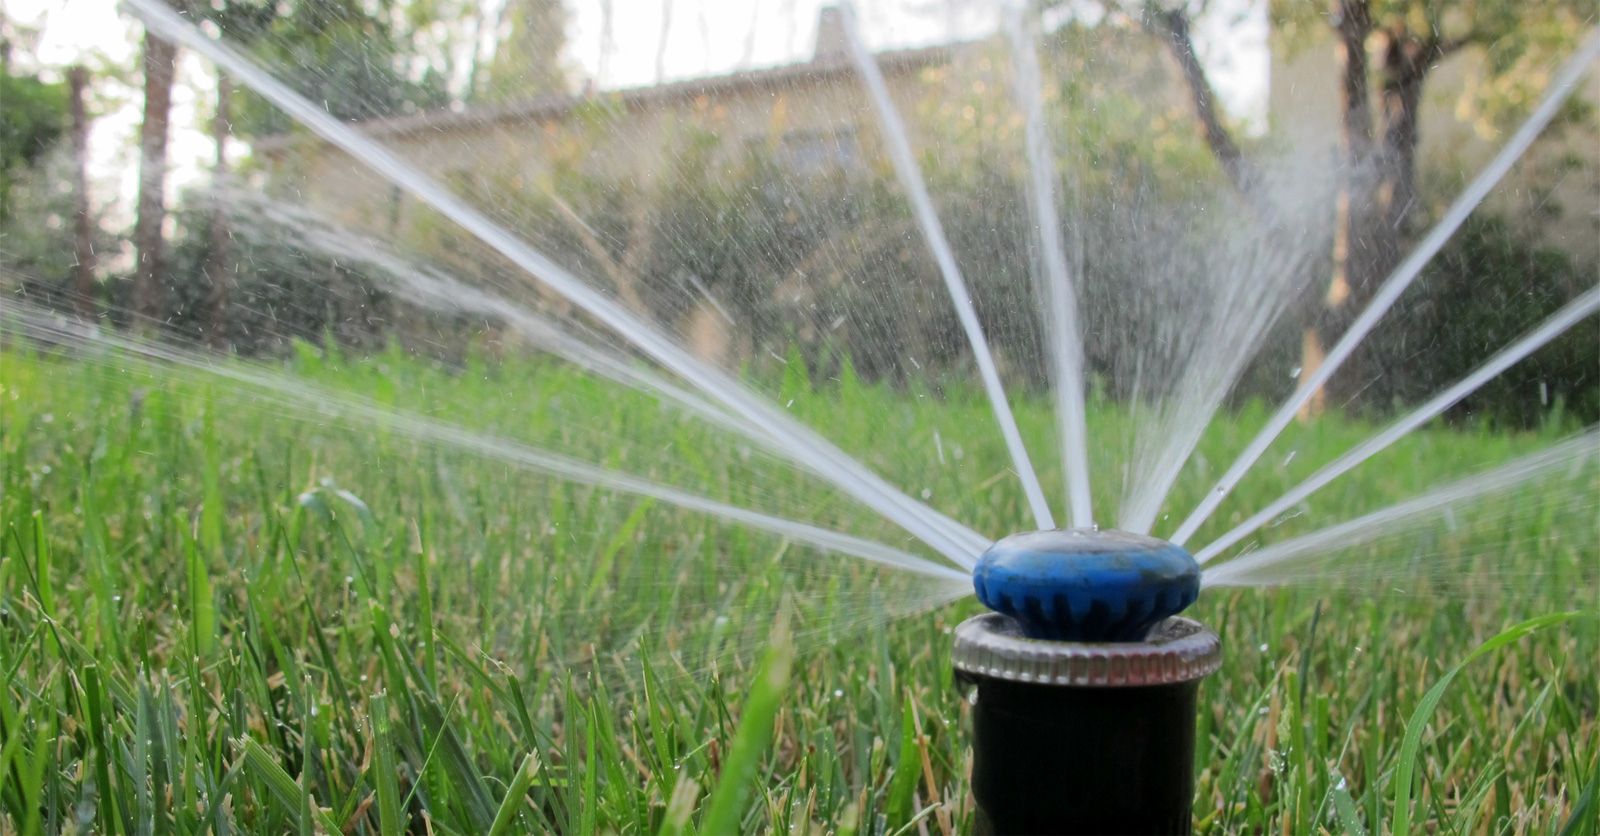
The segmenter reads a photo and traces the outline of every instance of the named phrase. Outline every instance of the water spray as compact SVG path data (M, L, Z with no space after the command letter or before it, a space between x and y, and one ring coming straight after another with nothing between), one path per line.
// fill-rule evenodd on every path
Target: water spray
M952 656L957 678L973 690L973 783L978 833L1188 833L1191 828L1196 697L1199 681L1220 666L1218 637L1196 621L1176 616L1198 596L1202 574L1194 558L1180 547L1158 539L1115 530L1071 529L1020 533L998 541L979 559L972 577L978 598L994 612L972 617L957 628Z

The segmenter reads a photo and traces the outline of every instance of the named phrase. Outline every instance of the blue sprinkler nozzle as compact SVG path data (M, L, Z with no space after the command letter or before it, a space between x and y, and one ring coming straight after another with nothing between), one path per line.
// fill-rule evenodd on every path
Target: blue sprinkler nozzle
M995 542L980 558L974 570L974 585L978 600L991 609L1015 619L1029 638L1081 642L1142 642L1155 624L1183 610L1198 598L1201 571L1195 559L1182 548L1162 540L1115 530L1068 529L1018 533Z

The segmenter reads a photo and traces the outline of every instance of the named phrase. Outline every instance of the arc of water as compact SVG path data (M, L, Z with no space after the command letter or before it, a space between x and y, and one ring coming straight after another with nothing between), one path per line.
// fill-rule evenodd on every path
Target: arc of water
M1591 32L1553 78L1543 100L1485 168L1472 181L1433 228L1381 285L1375 296L1329 352L1321 366L1311 373L1261 430L1170 538L1174 544L1183 545L1199 528L1311 397L1320 390L1429 262L1546 127L1600 53L1600 29Z
M963 568L970 568L991 540L905 495L809 428L760 399L732 377L696 359L653 326L622 308L597 290L376 141L329 115L238 51L206 35L159 0L124 0L124 5L142 19L150 32L204 55L322 138L457 224L682 379L718 401L734 415L764 428L764 434L783 441L785 453L898 525Z
M1028 190L1034 213L1044 271L1038 285L1044 297L1046 317L1043 324L1050 346L1050 365L1061 444L1063 474L1068 486L1070 524L1076 527L1094 526L1088 458L1088 437L1084 388L1084 361L1075 290L1056 202L1054 154L1044 116L1041 75L1032 33L1026 29L1021 8L1013 5L1006 12L1006 29L1014 57L1017 96L1025 116L1025 143L1029 169Z
M391 409L360 398L270 372L211 362L201 354L127 339L71 323L55 323L52 316L25 303L8 310L6 319L18 321L24 333L120 353L150 364L168 364L262 392L299 407L294 413L299 421L312 414L360 421L364 425L384 428L414 440L443 445L577 483L654 499L688 510L714 516L820 548L923 575L955 581L969 581L968 575L901 550L840 532L722 502L641 477L592 465L579 459L400 410Z
M1600 288L1595 288L1581 295L1548 318L1536 328L1494 356L1462 379L1366 441L1358 445L1287 492L1283 496L1194 554L1198 562L1205 563L1313 493L1388 447L1424 423L1439 415L1512 365L1551 341L1585 318L1600 310Z
M337 223L305 208L269 201L253 191L230 190L213 198L230 203L236 213L242 205L249 205L256 216L275 224L274 234L294 235L299 245L377 268L407 292L409 300L433 310L471 314L500 320L535 346L585 370L621 384L665 398L701 420L749 438L754 429L661 375L631 361L626 355L568 332L556 323L502 297L476 288L429 266L408 262L386 251L379 242L340 227Z
M1280 200L1265 192L1270 177L1256 176L1253 180L1262 190L1251 201L1258 207L1274 207L1262 224L1234 241L1215 263L1202 267L1211 277L1226 276L1208 289L1210 298L1190 315L1197 318L1183 326L1186 334L1154 334L1153 339L1172 339L1180 352L1172 355L1178 375L1171 390L1136 417L1134 443L1116 528L1138 534L1151 533L1167 494L1178 479L1209 424L1257 350L1299 289L1299 280L1313 250L1296 241L1307 204ZM1266 169L1257 167L1253 172L1260 176ZM1198 333L1208 337L1193 340Z
M904 125L894 107L882 75L860 35L853 6L849 2L841 4L841 17L851 58L866 88L878 119L898 180L909 198L925 240L935 260L969 343L993 411L1038 526L1042 529L1055 528L1054 519L1014 418L992 354L968 290L914 158Z
M1456 481L1390 507L1273 545L1248 555L1206 568L1202 574L1202 587L1260 585L1273 583L1273 572L1297 561L1340 548L1354 546L1371 540L1401 522L1447 509L1492 493L1506 491L1541 479L1559 470L1573 468L1573 463L1600 458L1600 433L1593 429L1488 471Z

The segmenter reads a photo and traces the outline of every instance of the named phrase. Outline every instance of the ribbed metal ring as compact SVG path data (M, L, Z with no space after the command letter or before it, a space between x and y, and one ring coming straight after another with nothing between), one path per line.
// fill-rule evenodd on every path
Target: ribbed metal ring
M1199 679L1216 671L1222 662L1219 637L1196 621L1174 616L1157 625L1144 642L1085 643L1038 640L1025 637L1014 620L998 613L987 613L970 618L956 628L952 658L955 669L966 674L1016 682L1093 687L1128 687L1171 684Z

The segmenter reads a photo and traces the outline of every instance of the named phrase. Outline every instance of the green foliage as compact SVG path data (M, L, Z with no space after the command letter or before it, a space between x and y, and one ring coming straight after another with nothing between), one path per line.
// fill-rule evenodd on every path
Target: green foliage
M65 311L72 309L73 227L74 204L72 158L67 142L61 140L29 168L16 170L9 185L10 217L0 222L0 262L5 267L0 273L0 289L29 299L34 303ZM92 245L97 253L115 254L126 244L117 233L95 224L91 229Z
M508 0L502 15L507 32L496 44L494 53L488 65L487 83L480 91L469 91L484 101L510 101L566 92L567 81L562 63L562 54L565 47L566 11L561 0Z
M445 104L445 92L435 86L409 80L401 70L408 47L394 29L390 12L395 0L389 0L372 6L351 0L318 0L288 4L286 13L275 7L261 15L247 15L220 24L231 27L229 34L255 50L259 56L283 73L282 80L339 119L357 121L434 108ZM234 131L245 137L288 132L293 126L291 119L255 95L246 93L239 97Z
M68 113L67 89L64 82L47 82L37 74L18 71L7 61L0 75L0 100L3 104L3 113L0 117L0 224L9 220L13 212L11 196L18 178L41 159L67 129Z
M1530 242L1503 218L1479 212L1466 223L1371 338L1371 355L1382 367L1364 394L1364 403L1375 409L1420 401L1462 377L1592 285L1595 278L1562 253ZM1600 374L1594 348L1600 344L1600 325L1591 316L1552 343L1495 378L1452 410L1454 416L1527 427L1563 412L1584 425L1600 420Z
M1389 35L1422 39L1435 37L1447 55L1467 48L1481 53L1483 76L1461 90L1460 103L1488 131L1506 131L1524 117L1547 82L1552 67L1567 57L1593 24L1593 5L1585 0L1364 0L1354 5L1366 8L1379 35L1372 46L1385 49ZM1326 42L1331 30L1327 4L1313 0L1271 0L1270 12L1277 39L1294 49ZM1577 97L1568 106L1575 116L1589 107Z
M227 338L234 351L248 355L283 353L294 339L316 342L331 339L335 345L358 351L378 350L392 340L407 340L449 328L449 317L431 317L396 299L381 272L300 246L272 225L235 221L229 244L230 289L223 318ZM212 221L207 201L191 195L189 206L178 209L180 235L170 248L163 326L175 334L203 342L212 318L208 303L209 284L203 274L209 250L208 224ZM442 341L440 356L457 357L463 352L469 337L464 333ZM113 305L113 318L128 307L123 303ZM127 281L114 284L118 293L127 293Z

